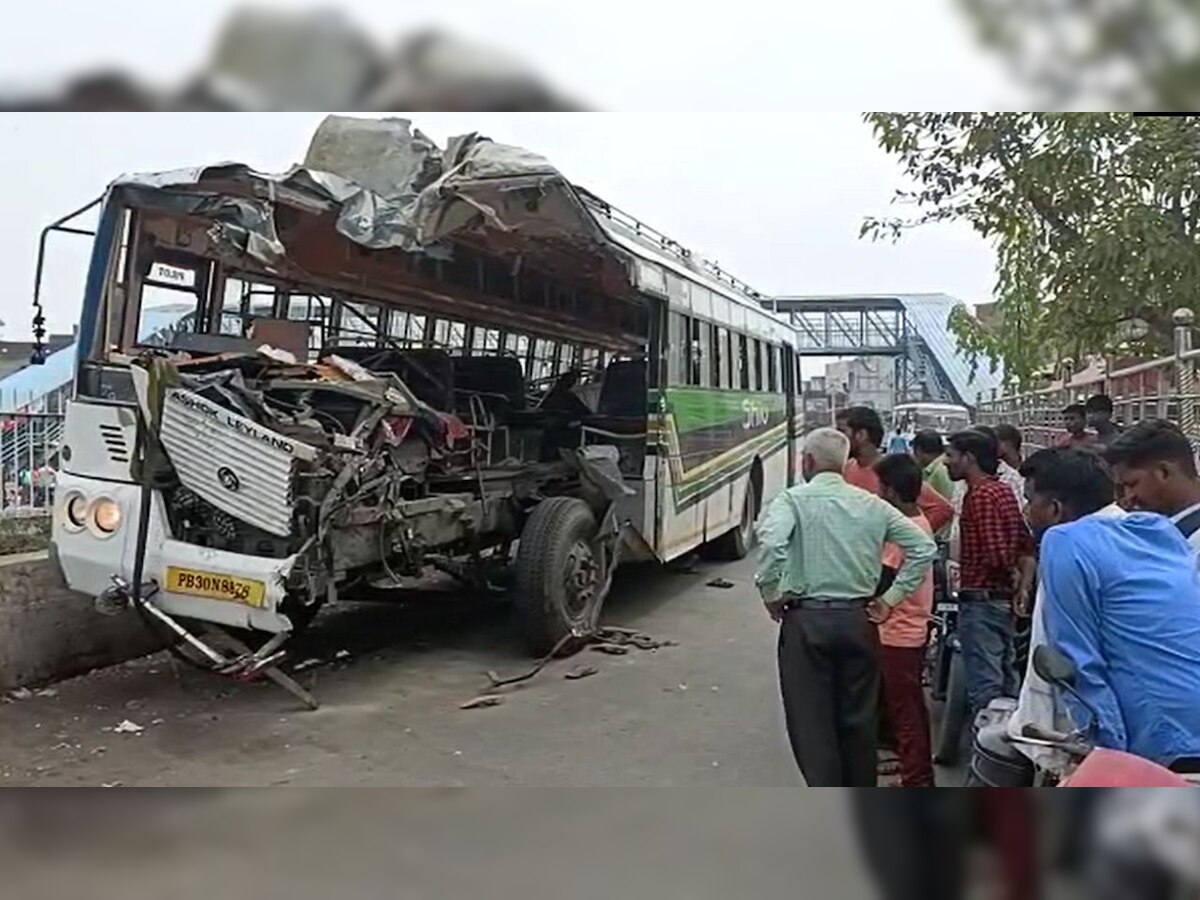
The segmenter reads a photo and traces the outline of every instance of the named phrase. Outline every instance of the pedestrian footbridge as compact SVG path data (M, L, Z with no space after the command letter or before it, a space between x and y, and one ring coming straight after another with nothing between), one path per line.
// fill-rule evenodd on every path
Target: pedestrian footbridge
M889 356L896 359L896 402L942 402L973 406L1000 387L1002 373L990 371L985 362L975 369L961 351L947 324L951 311L962 302L944 293L920 294L832 295L784 295L762 301L763 306L789 319L799 333L798 353L802 356L829 357Z

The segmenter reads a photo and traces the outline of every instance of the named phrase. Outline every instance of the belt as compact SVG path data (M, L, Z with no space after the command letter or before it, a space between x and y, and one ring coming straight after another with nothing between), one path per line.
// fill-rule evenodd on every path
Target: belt
M988 589L960 588L958 594L960 601L965 601L969 602L982 600L1001 601L1007 601L1012 599L1013 595L1013 591L1003 591Z
M832 610L843 610L863 608L870 602L871 598L813 598L789 596L784 598L782 606L784 611L790 611L801 608Z

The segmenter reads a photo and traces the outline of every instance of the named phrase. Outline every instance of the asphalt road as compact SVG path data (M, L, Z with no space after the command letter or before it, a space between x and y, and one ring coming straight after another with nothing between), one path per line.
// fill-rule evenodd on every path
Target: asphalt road
M504 701L496 707L462 710L459 705L490 690L486 672L517 673L528 667L507 610L495 601L448 592L401 604L348 604L316 623L302 655L316 654L328 661L297 676L321 699L321 709L310 713L272 684L238 684L190 668L163 654L56 685L51 695L0 704L0 783L7 785L247 785L801 786L783 731L774 662L774 629L752 589L750 560L729 564L700 563L689 573L645 564L620 571L604 619L677 644L615 657L590 651L552 664L529 682L501 691ZM564 674L583 665L597 669L592 676L568 681ZM729 589L706 585L717 576L733 582ZM116 730L126 719L142 730L128 733Z

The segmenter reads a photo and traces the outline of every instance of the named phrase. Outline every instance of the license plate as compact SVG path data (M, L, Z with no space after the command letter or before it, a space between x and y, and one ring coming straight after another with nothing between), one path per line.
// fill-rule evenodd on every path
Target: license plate
M264 582L222 574L169 566L166 572L166 590L173 593L185 594L238 603L253 607L263 607L265 600L265 586Z

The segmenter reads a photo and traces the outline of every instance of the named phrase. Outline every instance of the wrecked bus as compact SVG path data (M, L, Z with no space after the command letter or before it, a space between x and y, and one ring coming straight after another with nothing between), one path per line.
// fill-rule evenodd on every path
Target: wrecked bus
M795 336L746 286L568 181L539 156L473 135L454 139L444 151L402 120L364 121L331 117L320 126L304 164L281 176L230 165L120 178L101 200L80 318L74 397L67 406L53 519L53 550L68 586L98 596L101 607L128 596L180 639L199 646L200 625L265 632L272 652L326 605L371 587L402 585L436 568L472 584L508 587L533 652L594 630L614 566L627 558L671 560L698 547L731 559L747 554L756 513L798 473Z

